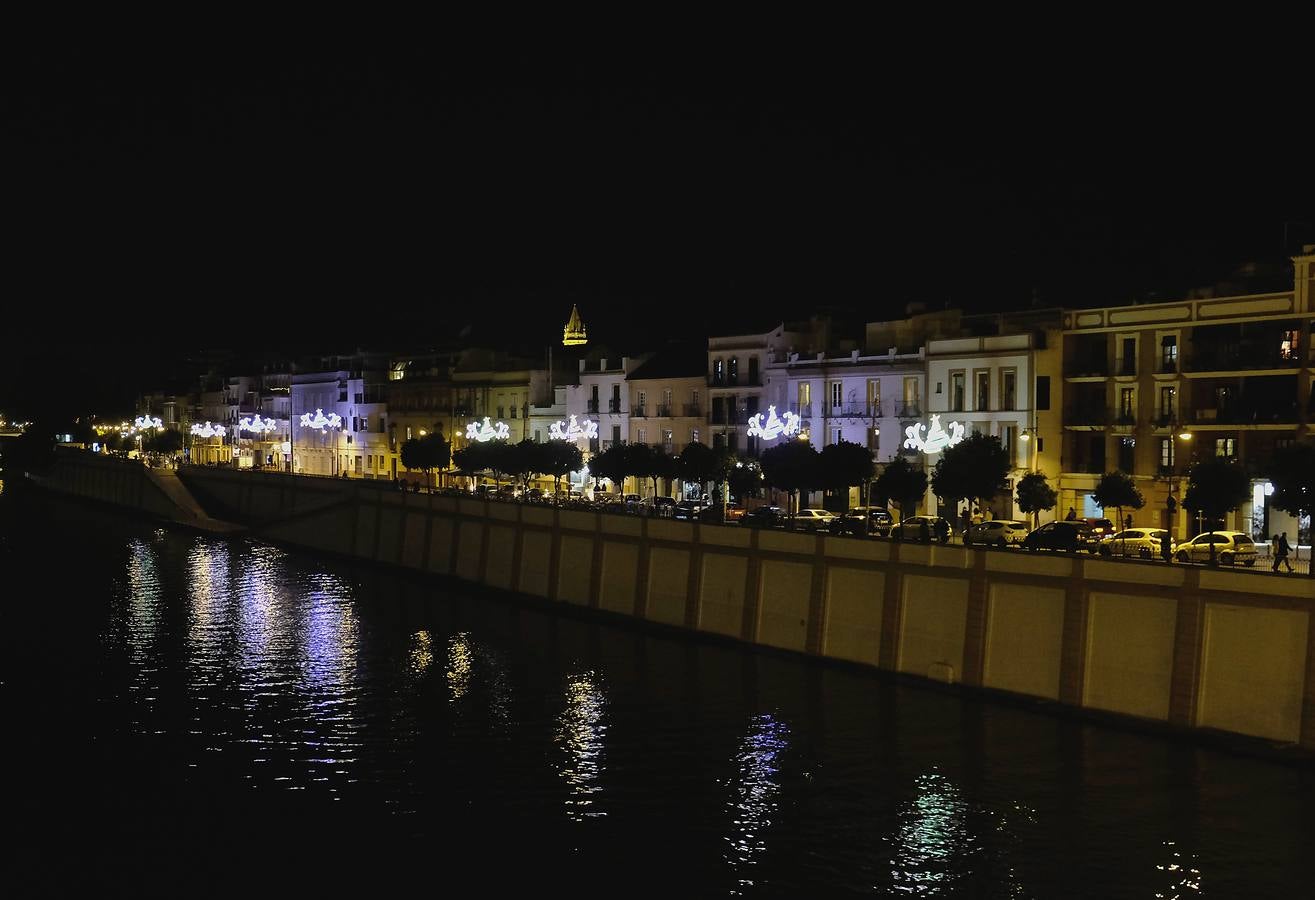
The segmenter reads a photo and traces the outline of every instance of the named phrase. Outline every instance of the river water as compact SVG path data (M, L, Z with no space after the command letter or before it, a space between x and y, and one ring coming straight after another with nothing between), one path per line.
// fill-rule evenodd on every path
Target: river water
M218 540L61 505L23 503L0 497L0 694L8 719L6 879L29 895L125 885L133 896L396 893L572 896L1307 897L1314 773L1153 736L894 683L891 678L592 618L452 584L329 560L244 539Z

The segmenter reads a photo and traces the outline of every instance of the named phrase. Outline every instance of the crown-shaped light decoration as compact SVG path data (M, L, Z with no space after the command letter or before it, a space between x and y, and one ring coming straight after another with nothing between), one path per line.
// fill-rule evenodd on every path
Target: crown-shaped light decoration
M549 428L549 438L554 440L571 441L577 441L581 439L593 439L598 437L598 423L592 420L585 419L582 424L577 423L577 415L571 414L568 422L559 421L551 424Z
M190 430L192 434L203 438L220 437L226 433L225 425L213 424L208 421L203 424L193 423Z
M484 442L495 439L509 439L509 428L507 424L500 421L495 425L491 424L490 417L485 416L482 424L475 422L467 423L466 437L469 441Z
M159 429L163 427L162 421L157 417L148 416L137 417L134 421L134 428L139 430L152 429Z
M258 414L253 417L246 417L241 419L238 426L241 431L257 433L268 433L276 428L275 420L268 418L264 419Z
M300 416L300 426L306 428L317 428L323 433L327 429L337 429L342 426L342 418L337 413L331 413L326 417L318 407L314 416L307 413Z
M965 438L965 426L958 422L950 422L948 434L941 426L939 416L933 413L930 417L930 428L919 423L905 427L906 439L904 448L919 450L930 455L957 444ZM926 430L925 437L921 436L920 432Z
M764 423L762 413L749 417L747 435L751 437L757 436L765 440L772 440L783 435L788 436L794 435L800 430L801 420L797 414L788 411L784 414L784 418L778 418L774 405L769 405L767 417Z

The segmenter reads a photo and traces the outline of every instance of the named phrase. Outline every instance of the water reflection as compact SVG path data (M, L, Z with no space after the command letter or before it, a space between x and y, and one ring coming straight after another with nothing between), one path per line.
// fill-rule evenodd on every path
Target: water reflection
M762 833L771 825L771 817L777 808L777 797L781 789L778 777L780 757L789 746L789 728L769 715L760 715L753 719L736 755L738 770L731 802L733 832L728 839L730 845L726 857L737 880L738 893L754 884L747 870L756 865L767 845Z
M143 539L135 539L130 542L126 568L127 604L125 627L125 641L132 677L125 689L146 707L139 712L147 713L158 698L159 685L157 679L160 663L155 647L161 620L162 594L161 578L155 549ZM142 721L136 719L133 724L139 728L146 727Z
M421 680L427 674L434 661L432 637L427 630L422 630L412 634L407 656L408 662L408 671L414 680Z
M967 806L958 787L941 773L933 772L919 776L915 782L916 796L901 813L892 878L895 888L902 892L931 896L944 894L950 890L957 875L961 857L970 850L970 838L965 823Z
M186 638L190 681L193 687L212 687L218 684L227 662L225 647L231 632L230 623L223 612L229 597L229 548L225 543L198 542L187 555L186 568L189 616Z
M451 701L456 702L465 697L470 688L471 678L474 665L475 653L467 633L463 632L450 637L448 644L448 652L445 676L448 685Z
M604 760L604 739L608 728L604 721L607 699L595 672L591 671L567 678L565 694L566 705L558 718L555 740L567 753L560 772L568 787L569 795L566 801L567 816L580 822L589 817L605 816L606 812L596 808L597 796L602 790L599 780Z
M1194 853L1183 853L1173 841L1163 841L1163 847L1168 855L1168 861L1162 864L1157 864L1156 868L1168 882L1168 886L1163 890L1157 890L1154 895L1157 900L1173 900L1202 894L1202 880L1198 856Z

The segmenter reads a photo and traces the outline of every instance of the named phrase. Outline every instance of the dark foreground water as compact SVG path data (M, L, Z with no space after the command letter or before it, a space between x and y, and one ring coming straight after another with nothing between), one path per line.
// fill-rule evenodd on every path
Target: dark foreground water
M197 896L540 896L1309 897L1314 774L1160 739L894 684L887 678L533 608L478 591L321 559L250 541L219 541L69 508L19 516L11 493L0 500L0 696L5 712L5 893Z

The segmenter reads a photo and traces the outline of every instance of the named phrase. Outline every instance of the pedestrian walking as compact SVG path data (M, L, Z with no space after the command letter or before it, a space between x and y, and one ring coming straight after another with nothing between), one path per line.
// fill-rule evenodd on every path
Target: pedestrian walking
M1067 514L1065 518L1066 521L1073 521L1077 519L1075 507L1070 507Z
M971 520L969 508L965 506L961 514L961 518L963 538L965 544L969 543L969 529L971 524Z
M1160 555L1165 562L1172 563L1172 539L1170 533L1166 530L1161 533L1160 540Z
M936 524L936 535L940 543L947 544L949 540L950 530L948 522L943 518L938 518Z
M1286 535L1285 531L1278 536L1277 551L1273 566L1273 571L1277 572L1281 561L1286 567L1286 571L1290 573L1294 571L1292 566L1288 558L1291 551Z
M930 543L930 531L926 519L923 519L919 524L919 540L923 543Z
M1124 525L1125 529L1131 529L1133 526L1133 518L1130 512L1125 517Z
M982 516L980 508L974 506L971 519L972 524L978 524L982 522Z

